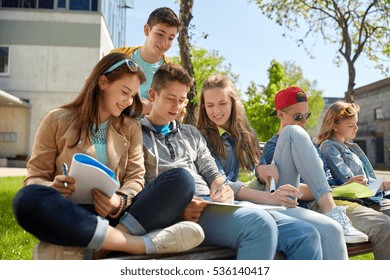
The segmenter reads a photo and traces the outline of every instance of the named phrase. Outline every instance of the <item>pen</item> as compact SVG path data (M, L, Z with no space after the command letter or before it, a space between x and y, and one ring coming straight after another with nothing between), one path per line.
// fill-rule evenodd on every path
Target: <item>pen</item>
M275 179L273 178L271 178L270 185L270 191L271 193L275 192L276 188L276 186Z
M223 185L225 185L233 176L233 172L230 172L224 181L217 189L215 192L216 193L222 189Z
M62 171L63 175L67 176L67 165L68 164L64 163L62 165ZM67 189L68 185L67 182L64 182L64 185Z
M276 183L274 178L272 177L270 181L270 190L271 194L273 192L275 192L276 188ZM274 160L272 160L271 164L275 164Z

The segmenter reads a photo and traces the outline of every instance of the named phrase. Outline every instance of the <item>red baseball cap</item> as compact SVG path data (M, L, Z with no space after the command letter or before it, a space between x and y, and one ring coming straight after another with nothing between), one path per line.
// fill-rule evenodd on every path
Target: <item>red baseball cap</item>
M277 114L277 110L280 110L297 103L302 102L308 102L308 99L306 94L301 88L297 87L289 87L287 88L282 90L277 93L274 101L276 110L270 114L270 116L274 116ZM298 96L297 95L298 93L302 93Z

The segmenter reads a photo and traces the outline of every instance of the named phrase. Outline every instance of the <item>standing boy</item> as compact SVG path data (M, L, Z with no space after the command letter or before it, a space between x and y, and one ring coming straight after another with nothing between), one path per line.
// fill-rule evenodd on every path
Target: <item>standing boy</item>
M192 85L193 81L186 71L180 66L168 63L160 67L154 76L148 98L153 102L151 112L141 120L143 139L145 166L146 170L145 177L146 184L150 183L161 173L169 170L182 169L188 171L188 176L192 176L196 196L183 212L184 219L200 223L205 233L205 245L213 245L237 249L237 259L273 259L276 251L283 251L288 259L322 259L322 251L318 231L309 224L299 221L295 223L288 219L281 213L248 208L238 208L207 205L206 200L221 202L233 202L237 189L233 189L228 185L224 184L224 177L218 172L218 168L207 147L206 142L197 129L193 126L179 123L176 119L185 104L187 93Z
M180 22L176 14L170 8L164 7L156 9L150 14L146 24L144 26L144 33L146 37L145 42L143 46L123 47L114 49L110 52L121 52L126 54L129 56L140 65L146 77L146 82L141 85L140 90L140 95L143 106L143 111L141 112L145 115L149 114L152 104L148 99L148 94L153 77L155 73L163 64L168 62L165 53L170 49L177 34L179 32Z

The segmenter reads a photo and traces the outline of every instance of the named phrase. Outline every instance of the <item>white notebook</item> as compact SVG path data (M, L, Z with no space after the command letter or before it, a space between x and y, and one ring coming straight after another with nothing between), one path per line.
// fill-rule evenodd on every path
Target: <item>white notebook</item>
M366 186L374 193L374 196L378 191L384 181L385 178L380 178L371 183Z
M215 202L207 201L208 204L211 205L223 207L235 207L237 208L242 207L246 207L251 208L264 210L269 211L273 211L286 210L286 207L285 207L281 205L261 204L253 203L245 201L236 201L233 203L227 203Z
M94 158L85 154L79 153L74 155L70 167L69 176L74 177L76 181L76 188L74 193L68 198L76 204L93 204L91 191L93 188L97 188L110 198L119 188L119 182L115 178L115 172Z

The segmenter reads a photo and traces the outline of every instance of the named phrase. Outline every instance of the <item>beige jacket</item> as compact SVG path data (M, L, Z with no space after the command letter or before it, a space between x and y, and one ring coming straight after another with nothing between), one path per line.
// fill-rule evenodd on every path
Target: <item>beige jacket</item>
M97 159L96 152L91 140L82 135L80 142L73 149L68 146L73 143L77 132L74 126L78 115L68 109L54 109L46 115L40 125L36 134L31 157L27 164L28 175L24 181L24 185L38 184L47 186L51 186L56 175L62 174L61 168L62 162L70 166L74 153L85 153ZM132 198L143 189L145 172L142 145L142 134L139 122L126 116L121 124L122 118L111 117L107 135L107 153L108 167L115 171L116 177L120 184L120 193L127 195L127 207L131 204Z

